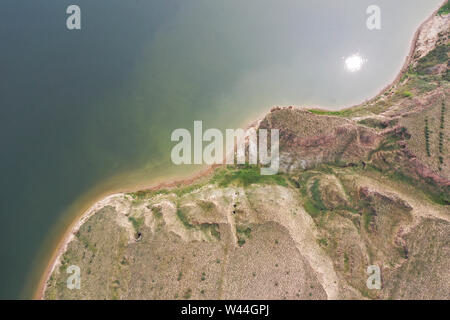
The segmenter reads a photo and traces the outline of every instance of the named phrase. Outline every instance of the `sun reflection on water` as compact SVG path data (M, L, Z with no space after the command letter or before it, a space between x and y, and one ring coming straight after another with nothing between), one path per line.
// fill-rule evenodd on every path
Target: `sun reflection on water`
M360 70L361 70L362 66L367 62L367 59L366 59L359 54L354 54L350 56L349 55L346 59L345 57L345 65L346 69L350 72L356 72Z

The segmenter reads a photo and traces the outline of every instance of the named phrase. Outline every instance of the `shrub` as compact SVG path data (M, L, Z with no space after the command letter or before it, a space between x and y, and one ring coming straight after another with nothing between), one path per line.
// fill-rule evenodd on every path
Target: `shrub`
M404 91L401 93L403 97L410 98L414 97L413 96L413 93L412 93L409 91Z
M429 133L428 120L426 117L425 122L425 128L424 132L425 136L426 150L428 157L432 156L431 155L430 150L429 137Z
M188 288L190 289L187 289L183 297L186 299L190 299L191 298L192 290L193 289Z

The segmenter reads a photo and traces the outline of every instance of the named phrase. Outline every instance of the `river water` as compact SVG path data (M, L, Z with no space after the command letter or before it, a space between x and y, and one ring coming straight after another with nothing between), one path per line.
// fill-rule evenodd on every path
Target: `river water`
M0 4L0 36L2 43L0 54L0 241L0 298L30 298L60 236L73 218L102 195L194 172L198 167L176 167L170 163L170 134L176 128L192 129L194 120L203 120L203 127L235 128L268 110L274 105L318 105L333 109L356 104L373 95L393 79L403 63L415 31L442 0L349 0L343 1L307 0L148 0L2 0ZM72 3L81 7L81 30L69 31L66 27L66 9ZM381 30L368 30L366 8L373 3L381 8ZM350 72L345 67L345 58L356 54L366 61L358 72Z

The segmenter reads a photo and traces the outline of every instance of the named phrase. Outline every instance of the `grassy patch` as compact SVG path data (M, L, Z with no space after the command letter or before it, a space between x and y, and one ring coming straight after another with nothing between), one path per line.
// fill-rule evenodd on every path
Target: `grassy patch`
M437 14L443 16L441 15L446 15L450 13L450 1L446 1L448 2L442 6L439 10Z
M252 229L248 227L247 228L243 227L239 227L239 225L236 229L237 233L240 234L244 235L248 238L250 238Z
M137 232L142 225L143 225L144 219L143 217L138 218L132 217L128 217L128 220L132 223L133 227Z
M427 181L423 182L419 181L412 177L398 170L396 170L391 174L389 176L392 180L415 186L419 190L433 202L440 205L450 205L450 187L443 188L439 188L435 187L432 181Z
M226 187L232 184L236 185L240 185L245 187L254 184L258 183L263 184L276 184L287 187L288 185L284 176L282 175L261 175L259 166L253 165L238 165L235 167L227 167L226 169L222 169L217 172L211 180L211 182L216 183L221 187Z
M328 210L326 206L324 204L322 200L322 198L320 190L320 183L319 179L315 179L312 184L309 190L311 194L311 195L310 199L309 196L304 202L304 208L308 214L309 214L313 217L317 217L318 216L323 212ZM308 192L305 192L305 195L308 196Z
M206 234L208 236L210 235L218 240L220 240L220 236L219 227L217 224L203 223L199 225L195 226L196 225L191 224L185 212L184 212L182 208L177 208L176 213L176 214L178 218L187 229L194 229L199 230Z
M310 189L312 198L314 202L320 210L325 210L327 209L322 200L322 198L320 190L320 183L319 179L315 179Z
M411 81L405 87L409 90L414 90L418 92L420 95L433 90L436 89L437 85L433 83L431 77L429 76L421 76L415 75L411 77Z
M205 184L193 184L195 185L190 185L185 187L179 186L176 188L170 189L148 190L143 190L130 193L126 194L132 197L135 202L137 202L141 200L144 200L157 195L164 194L166 195L171 194L176 194L177 196L181 196L185 194L190 193L202 187Z
M294 184L299 185L297 186L301 189L302 195L306 196L307 195L306 186L309 179L319 174L317 172L309 171L304 171L299 177L297 181L294 180Z
M152 212L156 219L161 219L163 215L162 214L162 208L158 206L153 206L151 209Z
M215 205L214 203L210 201L199 200L195 202L203 211L207 212L211 212L215 209Z
M321 211L310 199L307 199L304 203L304 207L307 213L311 215L313 217L315 217L319 215Z
M179 208L176 210L176 214L179 219L185 227L189 229L193 228L195 227L191 224L190 223L187 217L183 211Z
M201 188L204 184L193 184L195 185L190 185L185 187L174 189L173 191L176 195L180 197L181 196L185 194L191 193L192 192Z
M429 73L429 68L430 68L438 64L448 63L448 53L450 50L450 45L448 44L446 45L442 45L438 46L427 54L427 55L419 60L417 65L416 70L419 75L425 75Z
M368 172L372 172L377 175L382 174L384 178L388 178L393 181L401 183L409 186L413 186L417 191L427 197L431 201L440 205L450 205L450 186L441 187L435 184L433 180L429 179L419 179L411 175L413 174L408 167L405 168L401 167L399 168L385 161L384 165L387 165L387 168L380 167L374 163L368 163L364 171Z
M445 73L445 74L442 75L442 79L446 81L450 82L450 69L447 69Z
M236 228L237 238L238 236L238 242L239 246L243 246L245 244L246 240L247 238L248 240L251 236L251 231L252 231L250 227L238 226Z
M369 205L364 209L366 210L362 210L363 214L362 213L364 228L365 226L366 231L369 231L370 224L373 220L376 214L375 210Z
M358 120L358 124L361 124L370 127L374 128L385 129L388 125L384 122L380 120L373 118L367 118L359 121Z
M220 238L219 226L216 224L211 224L205 223L200 225L200 230L208 234L208 233L215 238L215 239L220 240L221 236Z
M349 261L349 257L348 257L347 253L344 253L344 265L345 271L348 271L350 267Z
M319 115L335 116L344 117L348 117L353 115L355 111L351 108L347 109L346 109L338 111L330 111L318 109L308 109L308 111L314 114Z
M405 90L406 91L401 92L401 95L406 98L411 98L413 97L413 93L409 91Z
M169 194L170 192L169 190L165 189L161 189L159 190L142 190L134 192L133 192L126 194L130 196L136 201L143 200L159 194Z

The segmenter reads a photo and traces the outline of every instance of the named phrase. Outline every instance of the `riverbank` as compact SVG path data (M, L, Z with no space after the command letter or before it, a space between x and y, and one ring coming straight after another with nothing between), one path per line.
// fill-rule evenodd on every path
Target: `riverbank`
M81 214L76 216L60 238L56 247L52 254L48 264L43 274L40 278L37 290L33 293L33 299L38 300L42 299L46 288L46 284L51 274L60 262L60 257L66 250L68 245L74 237L74 235L79 229L96 211L99 206L101 207L111 199L120 194L136 192L142 190L148 190L155 191L163 189L168 189L185 186L198 182L211 176L216 168L222 165L212 165L193 174L184 178L167 179L159 178L164 182L154 182L148 185L140 185L133 188L127 188L120 191L112 192L106 192L99 197L89 202L86 209L81 211ZM244 119L239 127L243 128L246 130L252 127L257 127L261 121L270 110L266 110L255 117L251 117Z
M143 189L140 187L135 189L130 189L115 193L110 194L103 197L99 200L94 200L94 204L84 211L76 218L73 221L61 238L51 256L50 262L46 268L44 273L39 282L38 290L34 294L33 299L41 300L46 288L46 284L50 276L54 270L59 264L61 255L66 251L68 245L73 239L75 234L79 229L99 208L104 206L111 199L120 194L139 191ZM189 185L203 178L210 176L214 170L216 166L212 166L188 178L169 181L156 184L144 189L155 190L185 186Z
M345 107L341 110L355 108L367 104L369 104L375 101L385 93L393 89L399 83L403 76L408 70L409 65L410 65L414 58L414 54L417 50L419 37L422 33L427 34L431 31L429 26L427 26L430 22L438 13L440 9L448 0L444 0L433 12L425 21L420 24L413 36L410 43L410 47L409 52L405 58L404 62L401 68L392 82L391 82L380 90L377 94L361 103L350 107Z

